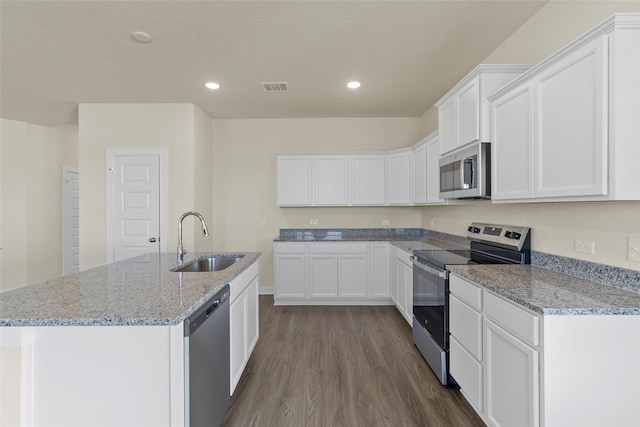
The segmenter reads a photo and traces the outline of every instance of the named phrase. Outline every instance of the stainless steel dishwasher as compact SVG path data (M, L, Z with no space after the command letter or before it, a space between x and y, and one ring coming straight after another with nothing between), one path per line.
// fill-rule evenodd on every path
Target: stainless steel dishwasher
M227 285L187 319L184 323L185 355L185 427L205 427L219 426L230 404L230 351L229 286Z

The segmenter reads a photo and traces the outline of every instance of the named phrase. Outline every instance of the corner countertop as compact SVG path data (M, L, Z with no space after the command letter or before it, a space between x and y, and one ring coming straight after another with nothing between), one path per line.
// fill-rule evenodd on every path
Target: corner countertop
M122 326L177 325L199 308L225 285L257 260L261 253L239 253L244 257L226 269L214 272L178 273L169 271L177 266L176 253L165 253L145 255L117 262L32 285L0 293L0 326ZM186 255L185 262L207 255L203 252Z
M543 315L640 315L640 294L632 291L598 283L532 265L457 265L448 267L452 273L494 292L518 304Z

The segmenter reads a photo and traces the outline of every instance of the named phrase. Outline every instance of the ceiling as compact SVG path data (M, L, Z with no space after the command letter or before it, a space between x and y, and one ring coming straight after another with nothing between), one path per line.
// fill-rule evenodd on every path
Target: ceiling
M4 118L46 125L77 123L79 103L194 103L214 118L384 117L419 117L547 2L539 1L153 1L0 1L0 115ZM265 93L260 82L288 82L289 90L284 93ZM130 36L133 31L144 31L154 38L151 43L139 43ZM202 85L210 79L221 84L220 90L210 91ZM344 87L349 80L361 80L361 89L351 90Z

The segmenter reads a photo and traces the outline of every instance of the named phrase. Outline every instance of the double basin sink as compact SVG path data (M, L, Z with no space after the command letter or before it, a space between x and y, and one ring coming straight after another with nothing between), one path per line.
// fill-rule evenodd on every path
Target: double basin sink
M180 265L177 267L170 270L174 272L211 272L224 270L239 261L244 255L232 254L213 254L211 255L204 256Z

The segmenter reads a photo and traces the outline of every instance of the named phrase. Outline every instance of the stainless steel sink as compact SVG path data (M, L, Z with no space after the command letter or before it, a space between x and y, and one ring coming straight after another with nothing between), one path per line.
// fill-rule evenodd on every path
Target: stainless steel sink
M170 270L174 272L208 272L224 270L239 261L244 255L233 255L218 254L214 255L211 255L199 258Z

